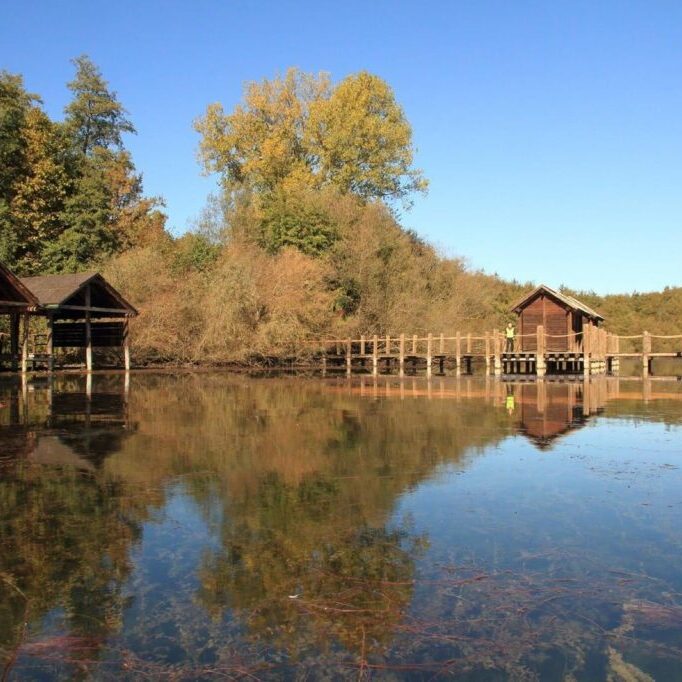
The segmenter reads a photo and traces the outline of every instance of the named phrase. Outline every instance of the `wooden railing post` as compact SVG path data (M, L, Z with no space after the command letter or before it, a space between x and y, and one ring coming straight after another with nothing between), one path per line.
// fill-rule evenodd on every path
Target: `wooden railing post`
M592 325L589 324L583 328L583 372L586 377L590 375L591 371L591 356L592 336L591 331Z
M466 350L466 354L470 356L472 352L472 337L471 333L467 333Z
M501 351L501 342L500 335L498 330L494 330L493 333L494 361L494 372L495 376L499 376L502 374Z
M417 350L418 338L416 334L414 334L412 338L412 355L415 356L417 355Z
M445 354L445 340L444 333L440 332L439 343L439 353L441 356Z
M401 333L399 340L399 373L400 377L404 377L405 359L405 333Z
M612 335L612 350L613 354L611 362L611 371L613 375L618 375L620 371L620 359L619 355L620 351L619 336L617 335Z
M373 344L372 363L372 372L373 376L378 376L378 337L375 333L372 343Z
M649 365L650 355L652 347L651 336L648 331L643 331L642 358L642 372L644 377L647 377L649 373Z
M485 360L486 376L490 374L490 337L489 332L485 331Z
M361 335L360 344L360 353L363 358L366 354L366 340L364 335Z
M432 347L433 337L432 333L429 333L427 339L427 355L426 359L427 363L427 377L431 378L432 374Z
M538 325L537 330L536 369L536 375L539 377L544 377L546 373L545 350L545 334L543 325Z
M352 347L351 340L349 337L346 341L346 371L348 376L350 376L352 372Z
M456 333L456 338L455 342L456 344L455 353L456 371L456 375L459 376L461 375L461 334L458 330Z

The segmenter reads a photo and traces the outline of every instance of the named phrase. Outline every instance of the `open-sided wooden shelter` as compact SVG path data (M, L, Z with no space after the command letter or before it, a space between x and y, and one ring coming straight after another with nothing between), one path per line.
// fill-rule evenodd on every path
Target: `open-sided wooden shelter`
M545 285L540 285L517 302L511 309L519 318L517 329L519 340L516 351L537 351L537 331L539 326L544 327L545 339L545 350L552 352L568 352L579 353L582 349L582 340L585 327L589 325L597 327L604 319L600 314L576 299L555 290Z
M38 308L38 301L35 295L8 269L0 262L0 314L9 318L8 331L0 334L0 364L4 361L9 361L12 369L17 370L20 357L20 345L25 353L25 342L20 344L20 321L23 316L24 324L24 339L26 338L28 327L28 313Z
M128 340L128 320L138 314L136 309L97 272L86 273L50 275L22 278L21 282L36 298L39 306L37 314L47 316L48 328L46 354L49 367L52 367L54 348L84 348L86 353L86 368L92 370L92 348L123 348L125 369L130 368L130 360Z
M0 329L0 367L8 361L14 371L21 361L21 370L26 372L29 362L35 364L43 362L52 370L54 348L84 348L87 370L93 369L93 348L119 348L123 350L125 367L129 370L128 320L138 314L136 309L97 272L17 278L4 264L0 263L0 317L7 316L10 322ZM30 316L40 316L47 318L47 333L44 353L29 355Z

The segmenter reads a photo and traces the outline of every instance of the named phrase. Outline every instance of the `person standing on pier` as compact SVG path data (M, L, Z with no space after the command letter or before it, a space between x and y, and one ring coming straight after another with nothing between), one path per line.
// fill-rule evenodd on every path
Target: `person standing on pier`
M510 321L507 326L505 332L506 341L506 345L505 352L510 353L514 352L514 348L515 330L514 324Z

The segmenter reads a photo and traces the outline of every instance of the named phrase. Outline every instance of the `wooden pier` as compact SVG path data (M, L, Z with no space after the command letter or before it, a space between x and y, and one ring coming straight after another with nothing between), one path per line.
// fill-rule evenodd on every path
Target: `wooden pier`
M427 376L451 372L456 376L473 373L475 362L483 367L486 375L533 375L540 378L546 375L578 375L619 374L621 358L635 358L640 364L643 376L651 375L653 359L658 358L682 358L682 335L653 335L646 331L636 335L616 335L602 328L587 326L580 332L557 335L547 334L541 324L534 334L515 335L514 343L533 350L507 351L504 335L497 330L477 335L469 333L413 335L406 334L361 336L357 338L333 339L314 342L313 354L323 372L337 371L370 373L375 376L381 373L396 373L401 377L408 373L425 372ZM548 350L564 344L569 350Z

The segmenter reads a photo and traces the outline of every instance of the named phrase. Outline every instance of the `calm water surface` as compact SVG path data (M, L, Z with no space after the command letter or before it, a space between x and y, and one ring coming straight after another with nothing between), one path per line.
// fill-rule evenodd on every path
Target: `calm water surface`
M55 377L55 381L0 382L0 680L119 679L416 679L454 676L466 680L682 680L682 383L617 379L570 383L510 384L482 379L333 379L251 378L206 373L109 375Z

